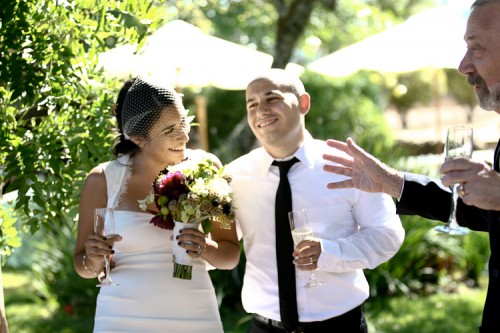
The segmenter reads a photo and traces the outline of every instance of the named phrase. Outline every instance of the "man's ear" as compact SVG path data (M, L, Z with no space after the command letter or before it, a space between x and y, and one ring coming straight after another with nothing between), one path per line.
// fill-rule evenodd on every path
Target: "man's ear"
M311 99L309 94L306 92L299 96L299 109L301 114L303 115L307 114L310 108Z

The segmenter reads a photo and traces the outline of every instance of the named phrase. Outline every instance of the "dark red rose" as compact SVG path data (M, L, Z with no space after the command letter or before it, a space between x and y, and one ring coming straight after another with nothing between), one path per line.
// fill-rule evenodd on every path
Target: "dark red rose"
M165 216L160 215L156 215L151 219L150 223L154 224L155 226L160 228L162 229L173 230L174 226L174 223L172 218L171 215Z
M178 200L179 196L184 193L189 193L190 191L186 183L186 177L180 172L179 171L172 173L170 172L162 175L155 184L154 189L155 194L167 196L169 200Z

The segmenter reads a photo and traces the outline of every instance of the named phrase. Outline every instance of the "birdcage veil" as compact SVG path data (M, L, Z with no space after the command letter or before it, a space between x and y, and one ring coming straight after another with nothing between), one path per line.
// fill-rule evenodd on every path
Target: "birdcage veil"
M148 138L151 130L153 126L163 114L169 111L170 107L177 107L182 106L181 95L177 93L173 87L161 86L151 83L141 78L137 78L127 93L123 106L122 119L122 128L124 136L129 141L131 137L144 138ZM182 108L182 112L179 125L177 131L181 130L187 133L189 132L189 122L186 118L187 112Z

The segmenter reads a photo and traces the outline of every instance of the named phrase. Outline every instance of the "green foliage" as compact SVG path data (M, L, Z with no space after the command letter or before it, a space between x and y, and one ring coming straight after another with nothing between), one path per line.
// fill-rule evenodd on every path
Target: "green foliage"
M88 315L93 316L95 309L95 302L99 288L96 287L97 279L83 279L77 274L73 268L73 253L72 248L68 249L68 244L74 244L76 237L75 229L71 226L66 224L52 231L45 229L40 230L32 241L35 242L33 246L35 250L31 256L32 263L31 267L37 291L48 301L56 305L57 311L62 312L69 312L76 315Z
M0 178L6 192L18 190L18 199L15 207L17 216L32 233L43 227L31 240L34 250L32 260L34 274L42 284L35 287L52 306L57 302L62 310L70 309L85 314L92 313L96 294L95 281L80 279L72 268L72 252L74 244L79 191L88 171L99 163L110 158L114 138L111 108L121 84L104 77L97 67L97 56L101 52L126 43L144 43L144 37L165 21L174 17L183 18L232 41L252 46L270 53L274 46L274 26L277 15L269 1L248 2L236 1L165 1L162 6L155 0L121 1L73 0L66 1L46 0L3 0L0 12L0 112L3 121L0 125L0 164L4 171ZM362 74L346 81L328 79L307 72L302 79L313 98L313 106L307 118L307 126L315 137L344 139L351 135L366 149L385 160L392 142L381 112L380 89L371 76ZM311 18L311 29L306 30L301 46L307 44L306 48L295 54L296 59L303 60L329 52L385 27L382 13L370 2L371 14L363 10L368 1L352 3L343 2L337 13L330 13L322 5L315 9ZM226 163L248 150L251 141L238 146L236 137L249 130L245 119L244 92L227 93L215 90L207 91L210 128L214 150L230 152L219 157ZM237 305L242 272L241 267L231 272L213 272L214 282L221 304ZM401 290L412 281L418 280L420 275L412 276L392 262L381 268L378 277L369 273L375 284L383 290L395 290L383 285L391 283ZM15 238L10 217L4 214L1 227L7 244ZM416 231L406 238L422 254L426 248L418 243L422 236L421 231ZM401 260L411 259L417 265L422 264L409 246L402 254ZM479 257L485 247L482 239L470 243L470 252L480 246ZM480 274L482 265L467 267L473 277ZM417 266L400 265L409 271L420 270ZM315 36L323 42L322 52L314 41ZM229 144L237 145L234 149L223 149ZM443 245L431 243L439 250ZM229 275L233 284L225 283ZM480 259L470 255L471 261Z
M13 208L9 206L0 204L0 256L3 258L10 255L13 248L19 247L21 244L17 229L15 225L16 219L16 215Z
M443 290L452 290L461 282L466 282L471 285L478 285L488 258L488 243L487 234L481 233L472 233L466 237L452 237L437 233L432 229L439 223L416 216L401 216L402 222L406 232L405 240L401 248L393 258L373 270L367 270L366 274L369 281L372 296L387 294L418 294Z
M350 136L354 138L364 149L381 158L385 157L392 144L392 140L389 129L382 114L379 98L381 92L378 87L371 82L369 76L362 74L354 76L347 80L336 80L310 72L305 72L302 78L307 90L311 96L311 109L306 116L306 127L314 137L321 139L333 138L343 140Z
M367 150L383 159L387 156L392 142L389 129L383 116L380 106L382 102L380 99L381 89L371 81L372 76L364 74L357 75L345 80L334 79L311 72L306 71L301 78L307 90L311 95L311 109L306 116L306 127L314 137L321 139L334 138L344 140L350 135ZM255 139L246 121L245 91L224 91L214 88L205 90L208 103L209 141L214 152L224 164L250 150L254 144Z
M249 127L246 120L245 91L224 91L216 88L212 88L205 91L208 103L207 105L209 133L209 140L212 151L220 158L223 163L228 163L237 157L247 152L254 142L254 136Z
M472 121L473 111L474 107L478 104L476 95L474 91L471 87L466 78L455 69L445 69L444 71L446 76L447 88L448 94L452 96L459 104L464 106L467 108L466 113L467 117L467 121L470 123Z
M75 237L74 229L78 208L79 193L88 170L110 158L115 136L113 132L114 122L111 110L121 83L107 80L98 67L97 54L122 43L140 43L145 35L167 18L164 7L156 5L154 0L143 0L131 2L119 2L88 0L59 1L53 0L7 0L2 2L0 29L0 114L4 121L0 123L0 165L3 169L0 180L5 192L19 191L15 206L16 214L24 229L34 233L42 226L43 238L30 256L36 277L37 289L52 303L81 308L91 312L95 299L96 288L75 274L72 262ZM2 226L3 235L12 234L8 223Z
M429 295L394 296L388 297L379 296L370 298L365 305L365 309L370 333L419 333L423 332L448 333L452 327L454 332L464 333L475 332L480 320L486 292L486 288L475 289L459 286L457 293L441 293ZM6 310L11 332L37 333L59 332L64 333L88 333L92 326L92 316L72 314L69 308L67 312L56 312L35 298L31 282L31 274L27 272L12 272L8 271L3 274L5 288ZM247 332L251 315L246 314L240 307L227 307L220 310L225 333L242 333Z
M358 1L314 0L315 4L308 23L303 34L299 39L290 61L303 65L385 29L400 22L405 18L424 8L434 5L435 0L407 0L403 1L367 0ZM280 2L265 0L257 0L250 2L235 0L220 1L216 0L196 1L185 1L165 0L165 4L169 9L169 13L180 19L191 23L212 35L274 55L275 51L277 25L279 14L283 7L291 6L292 1L284 1Z
M403 128L407 128L407 114L409 110L419 104L424 105L429 104L433 97L433 88L430 80L423 71L416 71L414 72L398 74L392 80L387 82L388 95L389 105L395 107L401 118Z
M463 279L469 283L470 285L478 287L483 276L487 268L488 259L490 255L489 237L487 233L481 232L472 232L462 239L460 246L464 253L463 260L460 261L459 267L463 273Z
M3 281L5 293L6 309L6 313L9 326L9 332L39 333L44 332L77 333L87 333L91 331L93 315L76 313L72 307L66 306L63 311L59 311L53 304L49 304L37 290L33 282L33 276L30 270L13 271L9 270L3 272Z
M489 255L489 248L488 233L472 232L465 237L443 235L434 231L433 228L442 222L433 221L417 216L401 216L402 223L406 233L404 243L396 255L387 262L370 271L365 271L371 286L371 295L386 294L418 294L443 290L453 290L461 281L473 286L479 286ZM436 177L443 157L431 155L403 158L395 165L399 169Z
M457 102L470 108L474 108L477 104L477 98L474 92L474 89L471 89L471 85L467 81L466 77L454 69L444 69L447 81L448 93L455 98Z
M115 82L104 83L97 66L97 54L108 49L107 45L126 42L138 42L144 37L151 20L162 12L152 6L153 2L144 0L134 3L101 2L93 0L78 0L60 4L56 1L32 1L8 0L3 2L4 9L0 29L0 88L3 92L0 96L1 113L4 120L0 126L0 136L3 140L0 152L0 165L5 166L1 181L6 182L5 191L19 190L16 206L19 216L34 233L42 224L50 227L56 227L64 222L63 212L75 217L79 190L88 171L99 162L109 157L114 138L111 129L113 125L110 109L115 97L118 86Z
M365 306L367 321L370 327L369 333L421 333L425 332L440 333L456 332L465 333L476 332L481 320L481 316L485 297L485 289L471 289L461 286L455 293L441 293L429 295L406 295L394 297L377 297L369 299Z

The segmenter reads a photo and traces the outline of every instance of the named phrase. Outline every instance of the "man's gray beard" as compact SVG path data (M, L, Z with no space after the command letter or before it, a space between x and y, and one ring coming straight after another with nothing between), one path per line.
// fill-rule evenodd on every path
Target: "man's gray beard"
M492 111L496 111L500 112L500 82L499 82L495 84L494 84L491 89L488 89L488 92L485 93L480 96L478 96L479 103L481 108L485 110Z

